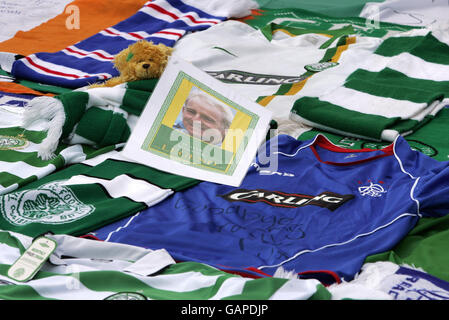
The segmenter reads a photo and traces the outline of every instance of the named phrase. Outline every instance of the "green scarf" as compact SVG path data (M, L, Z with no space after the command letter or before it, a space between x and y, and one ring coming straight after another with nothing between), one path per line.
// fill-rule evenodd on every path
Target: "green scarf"
M38 156L44 160L54 158L54 152L60 142L71 144L86 144L99 148L110 145L126 142L129 137L133 124L144 108L159 79L150 79L126 83L113 87L78 90L60 94L54 97L38 97L30 101L24 112L22 125L25 129L38 120L47 119L48 123L47 135L38 148Z

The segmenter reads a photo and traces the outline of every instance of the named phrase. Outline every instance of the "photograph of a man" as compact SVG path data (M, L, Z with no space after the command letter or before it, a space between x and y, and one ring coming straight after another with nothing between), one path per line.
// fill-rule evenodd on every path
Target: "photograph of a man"
M173 127L174 128L201 140L207 143L211 143L217 145L221 144L234 117L234 113L230 107L226 106L210 95L195 87L193 87L187 98L177 119Z

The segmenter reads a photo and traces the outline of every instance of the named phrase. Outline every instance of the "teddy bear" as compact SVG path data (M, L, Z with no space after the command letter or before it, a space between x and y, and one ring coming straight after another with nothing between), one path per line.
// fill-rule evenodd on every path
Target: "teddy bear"
M119 71L120 75L112 78L102 83L98 83L90 85L89 88L103 87L111 87L126 82L160 77L166 66L173 49L161 43L155 45L152 41L140 40L131 45L117 54L114 58L113 62L115 68Z

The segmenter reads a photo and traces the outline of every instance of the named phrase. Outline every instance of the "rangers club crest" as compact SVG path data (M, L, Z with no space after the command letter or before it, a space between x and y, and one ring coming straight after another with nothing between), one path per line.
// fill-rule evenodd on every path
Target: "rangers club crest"
M71 189L63 185L61 180L43 185L36 189L15 192L4 195L0 198L0 212L5 219L12 224L19 226L23 226L31 223L54 224L60 224L72 222L82 218L90 214L95 210L95 206L83 204L75 195Z
M362 186L358 188L359 193L363 196L377 197L381 197L386 191L383 187L382 185L375 183L377 184L370 182L370 184L365 186Z

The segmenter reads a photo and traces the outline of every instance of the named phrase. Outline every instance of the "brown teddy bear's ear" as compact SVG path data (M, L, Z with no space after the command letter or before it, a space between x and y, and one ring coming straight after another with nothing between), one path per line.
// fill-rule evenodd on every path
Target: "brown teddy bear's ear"
M120 72L124 69L129 60L132 59L132 53L130 48L126 48L117 54L114 58L114 65L116 69Z
M161 43L160 43L157 45L163 53L167 56L171 55L172 51L173 51L173 48L171 47L169 47Z

